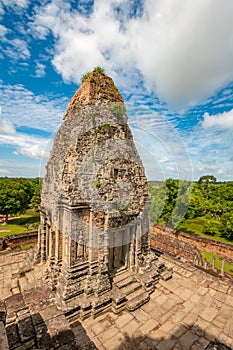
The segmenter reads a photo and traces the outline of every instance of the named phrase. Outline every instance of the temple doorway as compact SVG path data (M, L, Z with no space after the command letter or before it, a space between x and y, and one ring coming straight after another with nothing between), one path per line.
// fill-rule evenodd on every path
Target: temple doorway
M125 230L121 230L114 232L110 233L110 237L109 258L109 272L112 273L116 273L116 272L127 268L128 266L128 260L130 243L127 242L127 239Z

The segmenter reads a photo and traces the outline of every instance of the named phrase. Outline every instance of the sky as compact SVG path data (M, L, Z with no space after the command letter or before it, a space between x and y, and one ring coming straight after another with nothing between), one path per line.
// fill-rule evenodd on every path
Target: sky
M32 0L0 0L0 176L12 177L17 176L30 177L43 176L53 138L61 123L70 99L80 85L82 75L99 65L105 69L106 74L112 77L125 101L129 124L149 180L163 180L170 177L197 181L201 175L214 175L218 181L232 180L233 154L233 0L227 0Z

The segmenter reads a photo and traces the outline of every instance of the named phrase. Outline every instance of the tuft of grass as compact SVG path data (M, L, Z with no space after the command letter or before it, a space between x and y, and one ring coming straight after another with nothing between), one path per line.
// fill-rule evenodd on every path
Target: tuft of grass
M105 74L105 70L102 67L98 66L94 67L94 68L92 72L90 71L86 72L88 73L83 74L82 78L81 76L81 81L82 83L88 79L92 74L94 72L98 72L103 75L107 75Z
M110 111L117 117L121 117L126 113L126 109L124 105L121 103L117 103L113 104L113 105L109 107Z
M103 75L107 75L105 73L105 71L102 67L98 66L96 66L93 70L93 72L98 72Z
M88 79L91 75L92 71L91 73L90 71L86 73L82 76L81 81L82 83Z
M104 124L103 124L96 129L95 132L96 133L102 133L106 131L111 125L107 123L106 123Z
M101 181L99 179L95 181L95 186L98 190L101 186Z

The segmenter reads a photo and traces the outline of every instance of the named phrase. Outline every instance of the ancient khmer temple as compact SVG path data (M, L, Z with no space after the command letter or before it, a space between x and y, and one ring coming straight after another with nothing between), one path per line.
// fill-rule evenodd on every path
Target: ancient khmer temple
M46 281L56 293L58 302L68 316L84 318L110 308L117 313L123 309L134 310L148 301L159 278L167 279L171 277L172 272L166 268L150 250L148 235L149 227L150 201L145 173L142 162L135 146L127 120L126 110L123 99L112 79L99 70L93 70L86 78L69 103L63 122L55 138L42 188L42 199L40 208L41 220L39 231L39 259L42 264L47 264Z

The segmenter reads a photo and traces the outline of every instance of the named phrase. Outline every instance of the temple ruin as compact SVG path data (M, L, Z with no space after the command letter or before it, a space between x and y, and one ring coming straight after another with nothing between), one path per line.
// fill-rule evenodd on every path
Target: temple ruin
M70 102L62 125L56 136L43 185L41 208L41 222L38 235L38 248L0 255L1 272L0 277L0 350L27 350L32 349L65 350L86 349L90 350L105 349L185 349L232 350L233 281L207 274L204 270L165 255L159 259L151 253L148 239L150 202L144 169L134 144L131 132L127 124L124 101L111 79L95 70L88 76ZM181 244L186 254L193 254L189 246ZM175 279L163 282L172 276L173 268ZM166 244L174 245L174 241L166 240Z
M132 311L149 300L149 294L154 290L154 286L160 277L167 279L173 274L151 253L148 239L150 203L147 185L147 181L142 163L134 144L132 134L129 128L123 99L111 78L97 71L93 71L71 99L62 124L55 138L43 184L41 207L41 223L39 229L39 255L41 263L47 264L47 281L56 292L57 298L66 312L84 318L91 315L95 315L109 307L116 313L126 307Z

